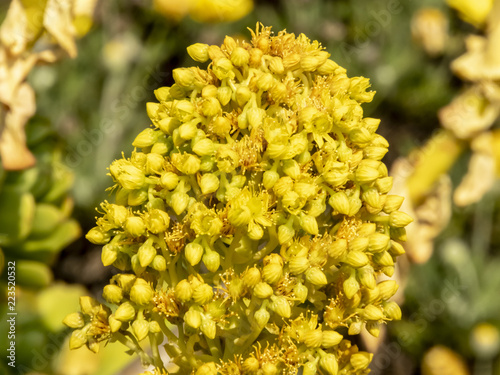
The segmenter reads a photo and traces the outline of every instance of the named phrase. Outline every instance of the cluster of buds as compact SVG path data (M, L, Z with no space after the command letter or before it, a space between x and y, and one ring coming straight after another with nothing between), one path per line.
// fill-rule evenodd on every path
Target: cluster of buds
M380 325L402 316L398 306L387 300L398 290L395 281L380 281L379 275L393 275L395 258L404 253L405 227L413 220L399 209L404 198L388 194L393 184L382 159L389 147L386 139L375 133L380 120L363 117L362 103L371 101L375 92L366 92L370 82L362 77L348 78L345 70L336 64L318 42L283 31L274 36L269 28L258 25L250 43L226 37L222 46L195 44L187 48L190 56L201 64L211 60L205 70L195 67L174 69L175 84L154 91L159 103L148 103L147 110L153 126L142 131L133 142L135 149L130 158L117 160L109 168L114 181L115 203L104 202L96 226L86 236L91 242L103 245L102 262L122 270L104 290L104 298L118 308L108 318L110 335L120 335L123 342L139 351L142 360L154 366L156 375L167 371L156 349L166 335L166 351L179 374L295 374L302 368L304 374L367 373L372 354L360 351L347 338L365 329L377 337ZM141 340L150 340L152 358L141 352Z

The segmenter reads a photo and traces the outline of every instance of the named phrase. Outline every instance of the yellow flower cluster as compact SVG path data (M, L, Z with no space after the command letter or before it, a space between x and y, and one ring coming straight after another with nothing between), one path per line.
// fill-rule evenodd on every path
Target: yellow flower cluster
M102 203L102 215L86 238L103 246L102 261L127 273L117 274L105 288L103 297L118 308L108 317L111 336L118 335L141 353L140 340L150 338L156 374L166 370L155 347L167 336L166 352L181 374L296 374L301 367L304 374L366 373L372 356L351 344L347 335L357 335L365 328L376 337L381 324L401 317L399 306L387 300L398 290L393 280L378 281L379 274L393 275L395 258L404 253L405 228L413 219L398 210L404 198L388 194L393 183L382 160L389 143L375 132L380 120L363 117L362 103L371 101L375 92L366 92L370 82L364 77L349 78L317 41L282 31L274 36L270 28L257 25L250 44L227 37L222 46L195 44L187 48L191 58L201 63L209 62L207 69L181 68L173 70L175 84L154 91L159 103L148 103L147 110L153 126L142 131L132 143L136 148L130 158L117 160L110 165L116 196L115 203Z

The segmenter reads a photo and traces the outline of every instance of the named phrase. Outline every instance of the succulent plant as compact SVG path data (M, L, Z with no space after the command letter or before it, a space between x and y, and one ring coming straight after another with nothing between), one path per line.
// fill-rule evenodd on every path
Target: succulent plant
M349 78L317 41L282 31L274 35L270 28L258 24L250 43L226 37L222 46L195 44L187 48L189 55L201 64L210 61L205 70L197 67L174 69L175 84L154 91L159 103L148 103L147 112L153 124L134 139L132 156L114 161L109 168L113 182L114 203L103 201L97 224L86 236L92 243L103 245L102 261L121 270L104 289L103 296L111 308L88 297L81 297L82 313L71 314L64 322L73 329L69 347L76 348L85 345L97 352L100 341L118 340L137 352L154 373L207 374L295 374L302 368L304 374L366 374L373 354L360 351L348 338L365 330L377 337L380 325L402 316L398 304L388 301L398 288L395 280L380 280L379 275L393 276L395 258L404 253L405 227L413 220L399 209L404 198L388 194L393 184L382 158L388 150L388 142L376 132L380 120L363 117L362 103L371 101L374 94L366 77ZM171 361L164 364L157 348L162 344ZM153 354L144 352L148 338Z

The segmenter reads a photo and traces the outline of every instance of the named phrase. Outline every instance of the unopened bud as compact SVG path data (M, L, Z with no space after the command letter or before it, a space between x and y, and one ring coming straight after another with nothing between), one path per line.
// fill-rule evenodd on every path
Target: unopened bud
M384 319L384 315L381 309L373 304L368 304L370 305L365 306L363 310L363 315L364 319L374 321L376 321Z
M138 320L135 320L132 324L132 330L135 336L137 337L138 341L142 341L145 337L146 338L149 332L149 324L146 320L142 319Z
M126 322L134 319L136 313L134 307L129 303L131 302L124 302L119 306L114 315L115 319L120 320L118 321Z
M369 263L369 260L366 254L362 252L358 251L350 251L345 258L345 262L353 267L357 268L362 267Z
M289 269L292 274L298 275L303 273L309 268L310 264L306 256L302 256L300 257L293 257L289 262Z
M267 283L272 284L276 283L281 279L282 275L282 267L280 264L274 263L270 263L263 267L262 272L262 276L263 278Z
M190 283L185 279L183 280L182 280L175 286L174 290L175 296L179 301L184 302L188 302L191 298L193 294L193 291Z
M86 239L93 243L94 244L99 245L103 245L109 242L110 238L110 236L107 231L105 231L100 227L93 227L86 235Z
M306 271L306 280L312 284L320 287L326 285L328 282L325 274L317 267L312 267Z
M200 305L204 305L211 301L211 300L213 296L213 290L211 286L207 284L201 284L194 289L193 294L193 300Z
M209 46L206 44L198 43L193 44L187 47L187 51L190 57L194 60L202 63L206 62L209 58L208 54L208 50Z
M246 286L251 287L252 287L258 284L261 280L261 274L258 268L254 267L248 269L245 273L243 277L243 281Z
M105 300L116 305L117 305L122 301L123 297L123 290L118 285L108 284L103 289L103 293L102 295Z
M146 226L142 218L136 216L132 216L128 218L127 219L125 223L125 230L130 236L134 237L138 237L142 236L145 232L146 230Z
M216 251L208 250L210 251L206 251L202 258L205 265L207 269L211 272L216 272L218 269L220 265L220 256Z
M322 345L323 339L323 334L321 329L317 329L313 330L309 330L303 335L303 339L305 344L308 348L318 348Z
M262 299L266 299L272 296L274 292L273 291L272 287L268 284L264 282L260 282L254 287L253 292L253 294L257 297Z
M328 375L337 375L338 373L338 362L334 354L328 353L320 359L319 363L321 367L325 370Z
M373 355L372 353L364 352L358 352L353 354L352 354L350 358L350 363L355 371L364 370L362 369L367 369L371 361L372 361Z
M270 306L270 307L275 313L284 318L290 318L291 314L291 307L286 297L282 296L275 296L277 297L273 297L273 301Z
M342 214L347 215L349 214L350 208L349 201L347 195L342 191L341 191L334 194L330 197L329 201L330 207L331 205L333 209Z
M345 280L343 284L343 290L347 298L350 299L359 291L360 287L360 286L355 276L351 276Z
M87 343L87 337L83 330L77 329L72 332L69 342L69 346L71 350L77 349L81 347Z
M68 315L64 318L63 323L64 324L69 327L74 329L77 328L81 328L83 327L85 323L83 314L79 312L75 312Z
M399 211L394 211L390 213L389 218L389 225L392 227L405 227L412 222L413 222L413 219L407 214L403 212Z
M195 329L199 328L201 324L201 313L197 310L193 309L189 309L185 314L184 316L184 320L186 324Z
M214 339L216 335L216 323L211 319L202 317L202 321L200 327L200 329L205 336L210 339Z
M200 182L200 188L203 194L209 194L213 193L218 190L219 186L219 179L215 175L211 173L207 173L202 176Z
M136 282L132 288L130 292L130 299L137 304L143 306L148 305L151 301L153 297L154 293L150 285L146 283L138 283L136 279Z
M330 348L339 344L343 339L343 335L335 331L331 331L329 330L327 331L323 331L323 337L321 346L325 348Z
M204 252L203 246L201 244L195 243L189 243L185 246L184 250L184 254L188 262L193 266L197 265L201 260Z

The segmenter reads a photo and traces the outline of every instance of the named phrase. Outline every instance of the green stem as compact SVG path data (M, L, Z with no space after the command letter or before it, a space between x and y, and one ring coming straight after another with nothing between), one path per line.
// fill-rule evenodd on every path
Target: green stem
M160 355L158 346L159 344L157 339L156 334L150 332L149 337L151 344L152 353L155 366L157 368L161 370L164 370L164 365Z
M126 346L137 354L138 354L141 359L142 363L150 365L154 363L154 360L146 353L144 351L137 342L136 340L119 332L115 332L114 336L119 342Z

